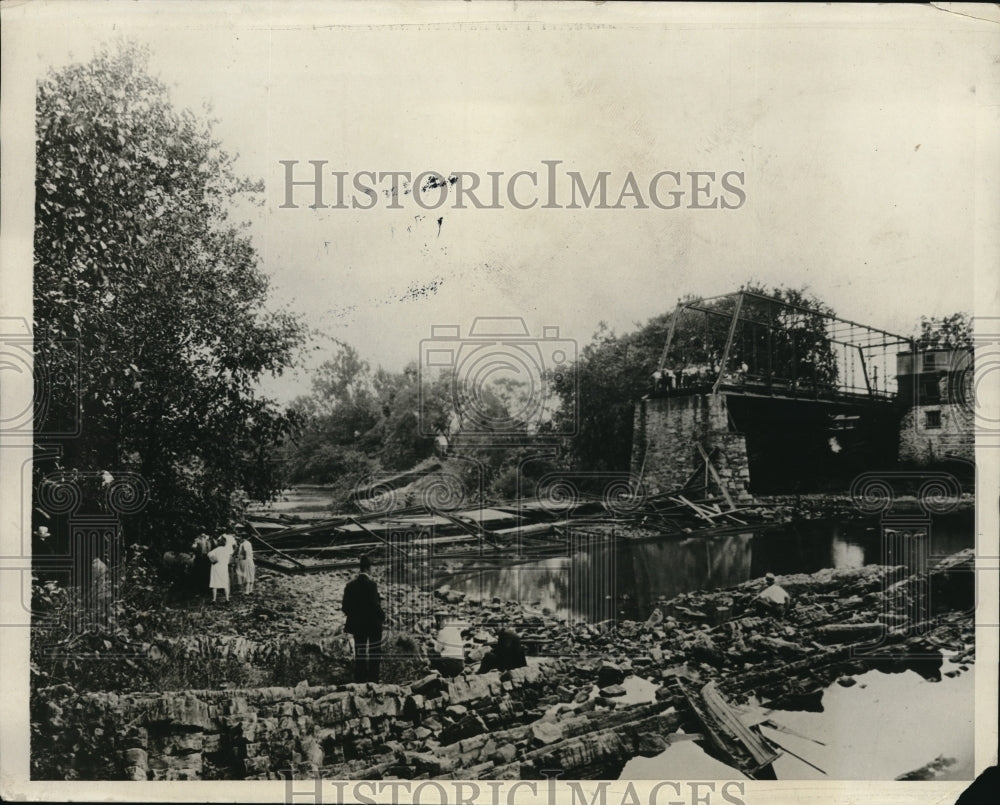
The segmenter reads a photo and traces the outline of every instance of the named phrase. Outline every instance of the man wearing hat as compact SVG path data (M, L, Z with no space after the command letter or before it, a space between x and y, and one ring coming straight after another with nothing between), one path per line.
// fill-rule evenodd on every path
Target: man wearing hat
M359 574L345 586L342 604L342 610L346 615L345 631L353 636L355 649L355 682L378 682L382 634L385 617L377 584L369 573L373 562L368 555L362 555L359 564Z
M33 538L32 551L34 555L54 555L57 551L54 539L48 527L44 525L38 525L33 533Z
M781 614L787 610L791 601L791 597L787 591L776 583L776 576L770 572L765 575L765 581L768 585L758 596L756 601L766 614Z

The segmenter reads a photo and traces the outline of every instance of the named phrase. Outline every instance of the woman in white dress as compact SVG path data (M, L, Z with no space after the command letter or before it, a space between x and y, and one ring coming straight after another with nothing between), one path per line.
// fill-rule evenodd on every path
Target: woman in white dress
M211 562L210 584L213 603L217 600L218 590L224 590L226 601L230 600L230 587L229 566L232 555L232 550L227 541L220 538L207 556Z
M237 582L243 589L244 594L252 594L255 580L255 565L253 555L253 550L249 539L240 540L237 556L236 574Z

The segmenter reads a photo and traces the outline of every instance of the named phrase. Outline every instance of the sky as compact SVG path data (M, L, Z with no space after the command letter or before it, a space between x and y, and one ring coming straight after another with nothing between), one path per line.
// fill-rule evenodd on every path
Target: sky
M260 4L257 15L219 16L186 4L150 7L51 6L43 8L29 54L36 71L89 57L97 44L120 35L150 45L152 70L169 85L176 104L198 110L210 102L218 136L245 174L266 180L267 202L251 212L252 234L272 283L274 305L296 310L318 334L319 349L301 367L264 387L282 401L308 390L310 370L344 340L372 364L396 370L417 359L433 325L458 325L463 338L476 316L521 316L532 336L549 326L583 346L602 321L620 333L672 308L681 294L715 295L754 279L770 286L806 286L843 317L907 335L915 331L921 317L973 310L976 300L976 240L984 158L982 117L996 95L997 73L981 24L934 8L762 9L466 3L430 6L393 25L353 5L310 6L308 16L288 6ZM542 160L560 160L560 193L570 186L563 172L577 170L588 184L606 170L612 205L630 170L642 189L660 171L741 173L745 201L736 209L688 209L689 194L678 209L588 209L542 209L518 210L505 201L502 209L421 209L406 195L395 210L382 195L373 209L309 209L310 189L296 189L298 209L286 209L283 160L298 160L296 179L310 176L309 160L327 160L326 170L347 172L347 186L359 171L492 172L545 171Z
M1000 239L1000 67L996 5L693 5L501 3L34 2L2 5L2 259L0 263L0 329L14 316L31 317L33 113L35 78L50 68L89 58L98 44L120 35L150 46L152 70L166 82L177 105L198 110L211 103L218 136L245 174L265 179L268 198L249 220L277 306L299 310L321 346L300 369L268 383L265 390L283 402L309 390L309 375L340 338L373 364L395 369L420 359L434 325L457 325L464 337L476 317L521 316L532 335L557 326L561 338L586 343L602 320L620 333L672 308L682 294L723 294L748 281L808 288L845 318L908 335L921 318L962 310L997 315ZM642 184L661 171L742 172L746 201L736 209L464 209L389 209L384 197L374 209L284 209L283 160L327 160L332 171L505 172L541 170L545 159L589 178L607 170L616 189L631 170ZM7 569L23 547L31 510L31 434L0 431L0 534ZM5 781L27 778L27 696L12 685L4 710ZM787 792L801 802L898 797L898 789L866 783L863 792L834 780ZM996 720L983 707L976 723L977 769L995 761ZM985 641L976 694L988 703L996 694L995 642ZM981 500L994 500L1000 466L988 459L976 468ZM9 381L0 386L0 411L31 392L31 373ZM24 624L28 611L15 592L0 599L0 624ZM995 556L995 512L984 507L977 522L986 557ZM28 629L3 629L4 652L27 651ZM112 797L106 784L73 783L72 797ZM986 411L997 411L996 386L975 395ZM194 784L169 795L202 802L207 792ZM940 785L913 791L921 801L941 801ZM997 622L981 605L980 625ZM994 419L978 441L996 435Z

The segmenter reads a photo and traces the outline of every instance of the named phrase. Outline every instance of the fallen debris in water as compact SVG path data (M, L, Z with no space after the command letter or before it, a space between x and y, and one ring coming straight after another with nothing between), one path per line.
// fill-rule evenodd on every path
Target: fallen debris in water
M685 723L732 765L761 776L781 737L768 732L766 711L818 698L832 682L875 668L941 675L942 651L951 651L957 673L974 659L974 627L967 609L946 609L916 622L913 602L944 573L972 580L973 551L967 550L923 574L899 579L899 568L875 566L778 577L778 583L792 594L796 605L780 617L756 614L754 601L767 582L759 578L726 590L685 594L663 604L663 621L570 625L548 615L528 615L519 603L450 596L450 591L399 591L418 613L440 609L471 625L463 633L466 670L453 679L417 674L404 684L332 684L122 693L76 691L64 685L37 690L31 706L38 746L51 746L51 755L38 754L39 774L93 774L110 779L277 779L288 774L318 773L330 779L378 779L452 776L465 779L542 778L546 769L561 768L568 778L616 777L631 757L657 755L672 741L692 738L674 734ZM527 667L502 672L474 673L485 648L501 628L512 628L535 653ZM620 692L639 677L649 686L645 701L636 702ZM414 615L414 643L431 640L435 626ZM820 630L852 623L885 625L873 641L870 630ZM230 647L252 663L258 651L252 641ZM677 689L678 674L690 679L688 696ZM763 708L744 710L752 696Z

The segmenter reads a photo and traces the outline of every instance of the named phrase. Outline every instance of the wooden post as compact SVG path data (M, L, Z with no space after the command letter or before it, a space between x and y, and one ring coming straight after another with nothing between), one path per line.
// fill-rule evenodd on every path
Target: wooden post
M661 372L663 371L668 354L675 332L677 320L684 305L678 304L675 309L668 331L667 339L660 357L657 368Z
M864 379L869 397L872 397L872 386L869 377L863 350L861 346L856 347L858 348Z
M712 390L713 394L718 392L727 365L732 343L742 306L744 296L741 291L737 298L732 320L730 326L726 343L721 360L718 376L713 386Z
M696 442L696 445L705 463L707 470L711 472L713 478L719 486L723 496L731 510L735 510L736 507L730 495L710 458L708 454L700 443Z

